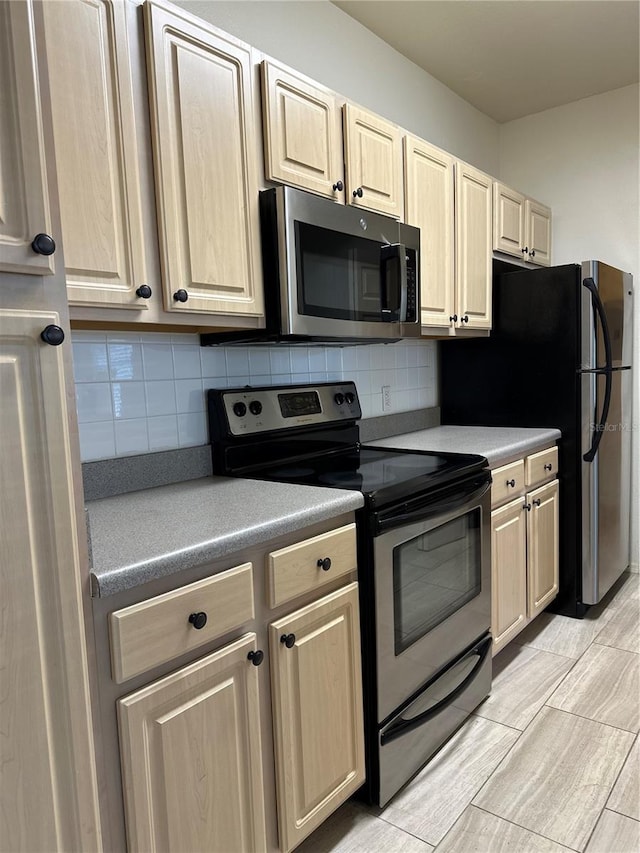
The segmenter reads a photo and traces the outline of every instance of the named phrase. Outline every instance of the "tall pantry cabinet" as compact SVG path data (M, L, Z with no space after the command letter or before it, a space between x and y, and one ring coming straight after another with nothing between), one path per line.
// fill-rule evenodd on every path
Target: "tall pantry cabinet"
M86 561L86 546L77 531L82 519L79 460L71 368L70 339L54 165L42 31L42 5L23 1L0 4L0 478L0 588L1 592L0 643L1 690L0 695L0 849L14 851L101 850L80 565Z

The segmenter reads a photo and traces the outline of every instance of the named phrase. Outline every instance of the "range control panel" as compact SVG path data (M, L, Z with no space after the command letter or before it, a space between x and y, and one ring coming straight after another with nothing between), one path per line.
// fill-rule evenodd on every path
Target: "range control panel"
M229 435L240 436L286 429L359 419L362 415L355 384L351 382L337 382L310 385L249 387L210 392L209 406L222 407Z

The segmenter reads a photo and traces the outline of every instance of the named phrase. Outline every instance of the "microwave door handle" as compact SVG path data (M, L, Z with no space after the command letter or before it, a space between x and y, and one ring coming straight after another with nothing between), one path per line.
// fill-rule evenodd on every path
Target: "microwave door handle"
M381 271L381 313L383 321L389 321L406 320L407 306L407 266L406 249L404 244L386 244L381 247L380 263Z
M492 637L488 636L465 656L458 663L474 655L478 655L478 660L462 682L444 698L423 712L412 718L406 719L401 718L381 734L381 742L382 746L414 730L427 722L453 703L467 688L475 678L485 661L492 645Z

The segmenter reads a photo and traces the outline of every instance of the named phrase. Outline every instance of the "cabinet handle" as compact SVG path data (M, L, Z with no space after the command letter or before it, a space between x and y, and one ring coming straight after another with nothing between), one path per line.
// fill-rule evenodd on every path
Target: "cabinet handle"
M55 242L51 236L45 233L39 233L32 239L31 247L35 253L47 256L51 255L55 252L56 246Z
M534 499L532 502L534 506L540 506L541 504L541 499Z
M534 257L536 253L534 249L532 249L529 253L530 257Z
M173 300L182 303L186 303L189 297L188 292L184 289L178 289L173 295Z
M550 463L544 465L544 470L552 471L553 465Z
M361 187L358 187L357 189L353 191L353 198L357 197L362 198L363 196L363 191Z
M261 650L257 650L255 651L250 651L247 656L248 660L255 666L260 666L264 659L264 652Z
M521 249L521 250L523 254L527 254L528 252L528 247L525 246L525 247Z
M280 638L280 642L286 646L289 649L293 647L296 639L295 634L291 633L289 634L283 634Z
M48 325L41 333L40 338L46 343L53 346L58 346L62 344L65 338L64 332L62 328L56 325Z
M470 322L469 321L468 315L465 314L462 318L461 316L461 322L466 323Z
M328 557L318 559L317 564L318 568L320 568L324 571L329 571L331 567L332 563L330 557Z
M188 619L189 623L197 630L204 628L207 622L207 614L204 612L191 613Z
M451 316L450 315L449 320L451 322L457 322L458 319L457 314L455 314Z
M527 510L525 511L530 511L531 509L531 505L527 503L526 502L523 506L523 509Z
M143 299L147 299L151 297L152 293L152 288L148 285L144 284L137 288L136 292L136 296Z
M337 182L333 184L333 189L334 193L335 191L342 192L344 188L344 183L340 180L337 181Z
M511 479L506 481L506 485L511 487L515 487L516 483L515 479Z

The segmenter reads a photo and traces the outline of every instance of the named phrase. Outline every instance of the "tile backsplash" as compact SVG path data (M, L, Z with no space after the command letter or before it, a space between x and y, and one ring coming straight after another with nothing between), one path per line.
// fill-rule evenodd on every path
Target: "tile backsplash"
M72 336L74 368L82 461L206 444L208 439L204 394L208 388L316 382L348 379L356 382L364 417L383 415L382 386L391 386L391 412L407 411L437 405L436 364L436 343L427 341L404 341L392 344L345 347L266 346L201 348L198 335L182 334L93 332L75 331Z

